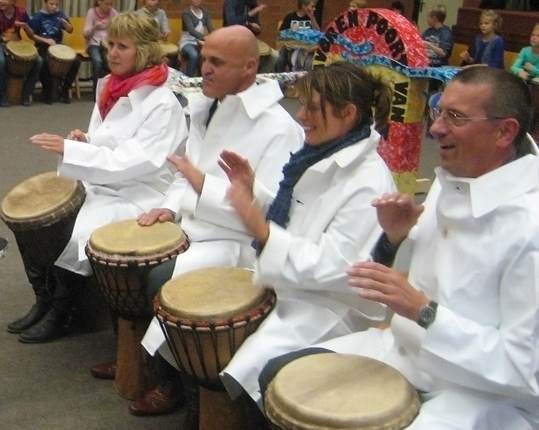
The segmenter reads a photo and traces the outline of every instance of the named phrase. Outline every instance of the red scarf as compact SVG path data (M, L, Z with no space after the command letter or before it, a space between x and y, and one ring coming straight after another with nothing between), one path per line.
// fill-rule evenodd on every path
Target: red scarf
M125 78L111 74L107 80L99 99L99 108L102 119L104 119L113 107L120 97L125 97L133 90L145 85L159 86L167 80L168 74L168 68L165 64L161 64L146 69L134 75Z

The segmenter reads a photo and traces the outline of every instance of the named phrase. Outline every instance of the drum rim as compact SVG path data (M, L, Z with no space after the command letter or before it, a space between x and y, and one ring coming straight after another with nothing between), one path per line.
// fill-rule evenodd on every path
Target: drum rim
M391 368L405 380L410 385L411 389L406 403L403 407L400 415L393 417L388 417L385 423L365 423L365 425L354 423L350 423L350 427L343 423L340 423L346 426L332 427L327 424L306 422L303 414L299 413L295 415L285 408L279 409L279 405L280 401L277 397L274 386L275 377L269 385L265 395L264 406L267 416L271 422L279 426L291 427L297 430L326 430L337 429L342 430L347 428L357 430L382 430L403 429L410 424L417 415L420 408L420 402L418 392L398 370L391 366L378 360L368 357L349 354L338 354L330 352L315 355L347 356L360 357L371 361L375 361ZM313 356L300 357L298 360Z
M190 240L184 233L182 241L171 249L165 251L143 255L139 255L111 254L104 251L97 250L92 247L90 241L88 241L85 247L85 252L91 262L97 264L105 266L126 268L129 267L152 267L158 265L175 257L186 251L190 245Z
M72 198L59 207L50 210L39 216L36 216L24 218L14 218L6 214L2 208L3 204L0 207L0 217L9 228L13 231L22 231L38 229L50 226L60 221L67 216L80 209L86 198L86 191L83 184L78 180L72 194Z
M159 293L154 298L154 311L155 315L161 323L175 327L181 330L197 330L203 332L227 330L231 328L240 328L252 321L256 321L267 316L274 308L276 301L276 296L275 291L271 288L265 287L261 296L258 301L254 303L252 307L243 311L237 315L226 317L216 318L212 321L205 319L195 320L176 316L166 310L160 302Z

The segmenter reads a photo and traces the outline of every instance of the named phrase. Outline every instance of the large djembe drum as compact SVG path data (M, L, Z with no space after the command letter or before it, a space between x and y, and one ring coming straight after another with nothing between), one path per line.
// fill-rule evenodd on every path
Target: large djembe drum
M249 335L253 333L272 309L275 303L275 293L271 289L257 288L252 285L252 272L239 268L228 267L224 268L208 268L192 271L175 278L166 283L155 300L155 311L177 364L181 370L194 378L199 384L199 406L198 421L200 430L221 429L233 430L241 427L243 418L237 406L230 401L219 380L219 374L226 366L237 350Z
M48 279L50 269L63 250L71 236L74 223L79 210L83 203L86 195L84 188L80 182L59 176L54 172L48 172L30 178L15 186L2 201L0 212L0 217L13 232L24 260L45 273Z
M280 370L267 389L265 397L265 407L267 416L275 429L290 430L399 430L409 425L417 415L420 405L418 394L404 377L395 369L379 361L370 358L344 354L324 353L302 357L289 363Z
M150 387L149 374L140 343L152 316L151 300L146 291L148 273L150 269L177 256L188 248L190 242L175 223L157 223L148 227L139 226L135 219L110 224L97 229L92 234L86 248L86 252L92 266L98 287L111 309L118 317L117 371L114 385L120 396L129 399L137 399Z
M6 53L6 67L9 76L7 90L7 95L8 101L12 104L20 104L24 80L32 68L38 54L37 50L31 42L25 41L8 41L5 47Z
M71 47L60 44L49 46L47 53L47 62L50 74L55 78L62 79L66 76L76 58L76 53Z

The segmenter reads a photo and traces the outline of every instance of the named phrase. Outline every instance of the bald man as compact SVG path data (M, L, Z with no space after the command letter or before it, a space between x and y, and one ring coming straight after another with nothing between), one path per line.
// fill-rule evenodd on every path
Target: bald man
M219 154L225 149L236 152L246 157L255 171L258 184L276 192L282 176L281 169L291 153L300 148L303 142L303 131L295 121L278 103L283 96L276 81L270 80L255 83L258 64L258 50L255 36L244 26L230 26L215 31L206 37L202 52L202 94L190 100L191 122L189 136L184 156L169 159L178 169L177 178L164 197L162 207L140 216L139 224L150 225L156 222L181 219L181 227L191 240L190 248L176 260L152 273L150 279L151 294L156 294L162 284L172 277L198 268L216 266L252 267L255 256L250 237L240 219L224 197L230 183L218 165ZM169 383L150 391L144 398L130 405L130 412L137 415L147 415L167 412L176 405ZM142 343L153 356L157 350L170 360L171 356L158 323L154 319Z

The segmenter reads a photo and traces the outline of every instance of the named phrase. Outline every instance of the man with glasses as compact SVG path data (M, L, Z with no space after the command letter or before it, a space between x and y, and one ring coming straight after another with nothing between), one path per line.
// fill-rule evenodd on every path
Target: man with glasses
M358 262L349 269L349 284L361 297L385 304L395 312L388 330L373 329L335 339L319 346L333 351L360 354L384 361L397 369L419 390L423 403L419 414L408 429L538 429L539 425L539 164L536 145L526 133L530 125L532 106L527 88L518 78L505 71L491 68L469 68L461 72L449 83L432 115L434 120L431 131L439 147L441 166L436 169L436 179L423 206L416 205L408 195L385 195L374 202L384 233L373 254L374 260L390 263L397 247L406 240L409 256L399 255L397 262L403 272L375 262Z

